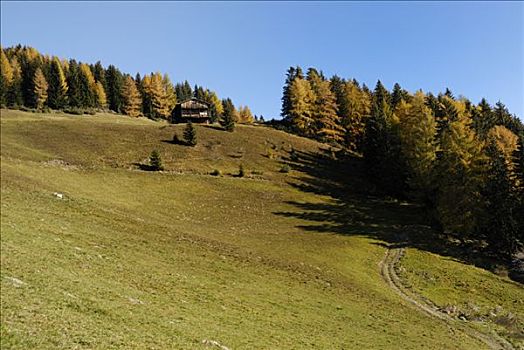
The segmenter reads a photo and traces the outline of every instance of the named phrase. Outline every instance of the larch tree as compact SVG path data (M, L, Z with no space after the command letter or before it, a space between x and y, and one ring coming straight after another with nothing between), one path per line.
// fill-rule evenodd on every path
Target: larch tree
M431 204L434 189L434 168L436 160L437 151L436 132L436 123L432 111L425 104L425 96L422 91L418 91L412 99L411 103L407 103L402 99L398 102L396 111L395 112L400 120L399 125L399 132L401 144L401 151L407 167L407 181L409 186L413 192L415 198L421 200L426 204Z
M253 123L254 120L253 117L252 113L248 106L239 106L238 111L238 122L241 123L248 124Z
M105 109L107 108L107 98L104 87L100 81L97 81L95 85L96 105L98 108Z
M8 92L12 85L13 81L13 71L10 63L2 48L0 46L0 105L5 107L8 103Z
M62 109L66 107L68 102L68 87L66 77L63 71L61 61L56 57L54 57L51 62L49 73L49 78L48 103L50 108L57 109Z
M22 73L20 65L18 61L17 57L13 57L10 62L12 70L12 81L8 89L7 94L7 105L10 107L19 106L23 106L22 83Z
M165 111L164 118L167 119L170 117L176 105L177 101L177 97L175 89L168 75L164 74L162 78L162 83L165 96Z
M310 136L314 135L313 132L313 116L315 97L310 85L309 81L301 78L295 78L291 84L288 94L289 102L288 100L289 108L287 112L287 117L294 130L301 135Z
M344 142L347 148L356 152L362 152L362 149L365 131L366 118L368 118L371 112L371 101L370 96L360 89L355 81L346 81L342 87L342 93L339 99L338 108L342 126L345 129Z
M322 74L311 68L308 72L308 80L314 93L313 116L314 119L315 131L320 140L327 142L335 142L337 143L343 141L344 130L341 125L337 110L336 98L330 88L330 83L323 78Z
M470 237L479 230L485 207L485 203L481 195L481 191L485 179L484 177L487 159L483 150L484 145L477 137L470 125L471 121L469 116L459 113L456 120L450 122L447 127L443 130L441 140L441 151L437 165L438 190L436 208L438 217L445 231L452 232L459 235L461 239Z
M48 95L47 93L48 89L48 84L42 71L39 67L35 73L33 81L34 91L34 96L35 100L34 103L37 110L42 110L46 103Z
M137 85L131 76L125 76L124 82L122 88L122 102L123 100L122 108L123 112L127 115L133 117L137 117L141 115L142 107L142 103L141 96L138 90Z
M80 103L81 107L85 108L89 108L97 106L97 99L96 82L89 66L82 62L79 66L79 74L80 98Z

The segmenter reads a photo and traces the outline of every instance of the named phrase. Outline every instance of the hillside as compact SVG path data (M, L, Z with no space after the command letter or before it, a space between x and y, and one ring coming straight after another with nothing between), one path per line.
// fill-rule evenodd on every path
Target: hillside
M470 349L489 348L489 343L474 335L476 331L496 340L495 331L516 347L523 346L524 289L517 283L469 264L451 250L442 254L422 219L420 209L411 204L373 196L356 158L339 164L325 145L261 126L238 126L233 134L211 126L197 126L198 145L193 148L171 142L175 132L181 137L184 126L114 115L74 116L63 114L37 114L8 110L1 110L1 330L2 348L18 349L89 348L209 349L221 347L231 349L399 349ZM440 308L450 308L452 322L431 317L400 296L381 276L381 267L387 253L401 242L404 252L395 268L407 289ZM140 171L153 148L160 151L166 170L162 172ZM248 176L235 177L241 163ZM280 172L285 163L291 171ZM223 176L209 175L218 169Z

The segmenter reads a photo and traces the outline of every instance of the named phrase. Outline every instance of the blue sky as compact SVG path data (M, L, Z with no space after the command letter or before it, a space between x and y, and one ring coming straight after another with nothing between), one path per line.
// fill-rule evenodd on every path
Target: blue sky
M129 73L159 71L168 73L174 82L186 80L216 90L220 97L231 97L236 104L248 104L254 113L269 118L279 116L282 86L287 68L292 65L313 66L324 71L327 76L337 74L342 77L355 78L373 88L378 78L390 89L396 81L411 92L420 89L436 93L448 87L457 95L461 94L476 102L485 96L492 105L500 99L523 120L524 112L524 3L517 2L177 2L9 2L1 1L1 44L6 47L20 43L35 47L41 52L91 63L101 60L105 66L112 64Z

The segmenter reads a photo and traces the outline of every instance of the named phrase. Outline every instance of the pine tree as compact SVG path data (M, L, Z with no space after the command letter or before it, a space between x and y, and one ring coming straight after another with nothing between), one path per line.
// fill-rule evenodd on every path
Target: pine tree
M34 101L35 106L38 110L42 110L47 100L47 96L48 84L42 71L39 67L35 73L34 79L33 81L34 89L35 103Z
M49 107L53 109L61 109L65 108L67 104L68 92L68 87L65 74L64 74L60 60L55 56L51 62L49 74L49 80L48 101Z
M6 106L8 102L8 93L13 83L13 71L10 63L2 48L0 46L0 106Z
M193 97L193 92L191 86L187 80L182 83L183 84L177 83L175 86L175 93L177 97L178 100L182 102L187 100Z
M191 121L189 121L186 126L185 130L184 131L184 139L187 145L194 146L197 144L197 139L196 130L193 125Z
M123 112L127 115L133 117L137 117L141 115L142 107L142 102L140 94L137 88L137 85L134 80L130 76L126 76L123 83L122 92L122 102L123 100L122 108Z
M223 109L224 111L222 117L219 122L220 122L220 124L226 131L233 132L235 127L235 117L236 111L233 103L231 99L227 98L222 100Z
M153 150L150 155L149 160L150 165L150 169L154 171L159 171L164 170L160 154L157 150Z

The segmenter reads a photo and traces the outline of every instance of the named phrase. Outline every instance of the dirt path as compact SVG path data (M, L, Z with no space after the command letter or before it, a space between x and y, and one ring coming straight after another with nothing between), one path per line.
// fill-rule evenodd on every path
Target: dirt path
M381 274L388 286L394 290L400 297L428 315L439 319L444 322L449 326L483 342L491 349L496 349L513 350L514 348L508 341L495 334L485 334L471 327L464 321L457 320L442 312L434 305L421 296L405 287L397 274L395 269L405 251L401 246L394 248L388 248L384 257L380 264Z

